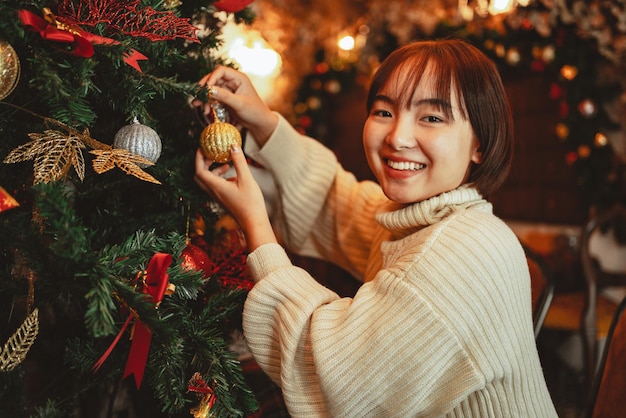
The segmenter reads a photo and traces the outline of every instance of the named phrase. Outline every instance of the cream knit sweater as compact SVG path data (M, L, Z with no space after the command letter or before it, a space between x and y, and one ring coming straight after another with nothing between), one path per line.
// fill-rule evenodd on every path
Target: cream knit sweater
M358 182L340 167L331 151L312 139L299 135L282 117L276 130L262 150L246 147L249 154L267 168L276 182L279 212L275 221L284 244L294 252L333 261L365 282L353 298L342 298L316 282L306 271L292 265L283 248L276 244L263 245L250 254L247 262L254 276L262 279L251 291L244 307L244 335L255 358L268 375L280 386L292 417L495 417L538 418L557 417L542 372L533 335L529 273L522 248L513 232L492 213L492 208L474 188L465 186L413 205L400 207L387 200L375 182Z

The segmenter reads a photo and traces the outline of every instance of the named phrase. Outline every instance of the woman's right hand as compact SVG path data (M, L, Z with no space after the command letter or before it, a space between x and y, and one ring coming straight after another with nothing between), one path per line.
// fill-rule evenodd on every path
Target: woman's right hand
M213 71L202 78L198 83L208 88L210 98L223 104L228 108L232 118L243 127L248 129L259 146L263 146L267 141L275 129L278 123L278 117L260 97L248 77L243 73L232 68L224 66L218 66ZM205 106L205 113L210 112L210 106Z

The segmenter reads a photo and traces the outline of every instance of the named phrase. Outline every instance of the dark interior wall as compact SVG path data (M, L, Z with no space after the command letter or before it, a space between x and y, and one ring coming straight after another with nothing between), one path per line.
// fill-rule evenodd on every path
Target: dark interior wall
M559 122L558 103L548 97L549 81L539 74L533 74L520 78L504 78L505 86L510 100L516 128L516 142L514 162L510 177L502 189L490 197L497 214L503 218L524 221L563 224L581 224L585 219L573 170L566 162L566 149L555 133L555 126Z

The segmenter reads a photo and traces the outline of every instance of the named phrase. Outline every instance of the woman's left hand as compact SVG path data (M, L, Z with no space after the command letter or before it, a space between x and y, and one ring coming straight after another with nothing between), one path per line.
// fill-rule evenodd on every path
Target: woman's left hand
M243 230L250 252L265 243L278 242L270 223L263 195L259 186L251 173L241 148L233 147L230 152L236 173L236 177L229 179L222 177L229 169L228 165L223 165L213 169L209 170L213 162L205 157L199 148L196 153L195 164L195 181L203 190L218 199Z

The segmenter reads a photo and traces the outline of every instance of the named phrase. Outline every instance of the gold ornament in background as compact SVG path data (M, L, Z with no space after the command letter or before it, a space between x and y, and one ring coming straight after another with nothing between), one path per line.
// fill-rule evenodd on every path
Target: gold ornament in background
M173 9L181 5L182 5L182 1L178 0L165 0L163 4L163 6L167 9Z
M10 44L3 39L0 39L0 100L3 100L10 95L17 85L19 80L20 70L20 62L16 52Z
M218 163L226 163L231 160L230 149L235 145L241 148L242 142L241 135L237 128L231 124L223 120L218 117L218 112L223 109L217 104L211 104L214 122L205 127L200 136L200 145L206 157L211 160ZM222 114L226 113L222 110Z

